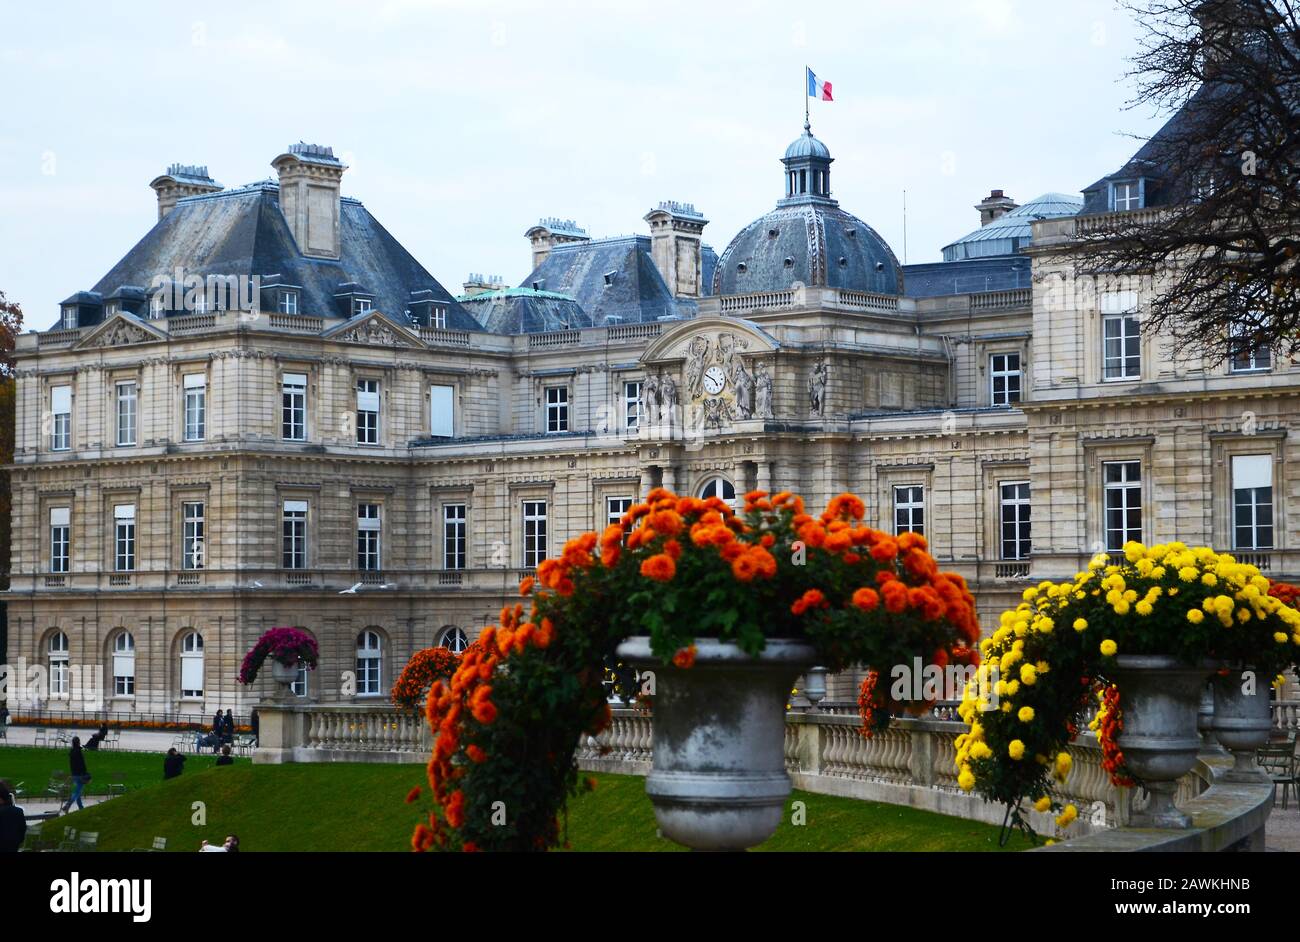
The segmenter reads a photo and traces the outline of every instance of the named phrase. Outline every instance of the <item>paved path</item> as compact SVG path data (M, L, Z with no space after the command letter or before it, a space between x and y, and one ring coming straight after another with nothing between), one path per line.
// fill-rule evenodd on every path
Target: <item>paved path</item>
M120 743L115 751L166 753L180 734L176 731L157 731L126 729L121 731ZM9 726L7 732L7 739L0 739L0 746L9 745L32 746L35 739L35 728L30 726ZM80 735L83 745L98 727L89 726L85 729L67 728L69 735ZM195 738L195 733L184 733L185 740L192 745ZM68 748L65 744L58 748Z
M1281 808L1280 795L1270 815L1265 830L1267 851L1300 852L1300 805L1292 797L1286 809Z

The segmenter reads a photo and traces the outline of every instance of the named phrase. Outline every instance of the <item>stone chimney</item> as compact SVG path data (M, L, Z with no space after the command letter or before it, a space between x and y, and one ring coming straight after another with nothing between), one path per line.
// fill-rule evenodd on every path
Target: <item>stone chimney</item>
M330 147L300 143L292 145L270 163L279 173L279 202L281 211L302 253L312 257L338 259L341 253L340 218L340 192L341 178L346 167L334 156Z
M169 165L166 173L152 180L149 186L157 193L158 207L158 219L160 220L174 208L178 200L185 197L220 191L223 187L210 177L206 166L178 164Z
M990 194L974 207L979 211L980 215L981 226L986 226L1019 206L1012 198L1007 197L1002 189L993 189Z
M697 298L701 296L702 267L701 262L701 245L702 231L708 221L691 204L665 200L643 217L650 224L652 251L652 257L666 284L676 297Z
M505 290L504 279L500 275L486 276L480 273L471 273L463 284L463 293L467 296L473 296Z
M538 224L526 231L525 236L530 240L532 247L532 270L536 270L546 258L555 245L567 243L590 241L590 236L572 220L563 220L553 217L548 217L540 220Z

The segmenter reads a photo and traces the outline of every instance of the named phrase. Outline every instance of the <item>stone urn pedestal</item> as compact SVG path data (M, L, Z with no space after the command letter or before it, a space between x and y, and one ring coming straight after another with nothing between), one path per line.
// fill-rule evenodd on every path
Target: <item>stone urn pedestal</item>
M794 679L815 664L815 649L802 641L769 638L761 654L752 658L732 643L697 638L695 664L686 670L665 664L651 653L649 637L637 636L618 646L618 657L654 675L653 764L645 785L662 834L675 842L700 851L740 851L761 843L776 831L792 786L784 767L785 709Z
M1257 782L1268 778L1256 763L1256 751L1268 742L1272 728L1269 678L1261 677L1260 672L1247 668L1231 670L1227 675L1216 674L1212 679L1214 706L1211 728L1216 738L1234 757L1234 767L1222 776L1226 782Z
M1148 807L1131 815L1130 826L1137 827L1186 828L1191 826L1191 818L1176 808L1174 799L1179 779L1193 768L1201 742L1197 729L1200 695L1208 673L1204 668L1189 667L1175 658L1161 655L1119 655L1109 677L1119 687L1123 729L1117 740L1126 764L1151 795Z
M292 698L291 686L297 679L301 662L297 660L287 665L273 658L269 660L272 668L272 677L277 685L273 699L277 701L285 701Z

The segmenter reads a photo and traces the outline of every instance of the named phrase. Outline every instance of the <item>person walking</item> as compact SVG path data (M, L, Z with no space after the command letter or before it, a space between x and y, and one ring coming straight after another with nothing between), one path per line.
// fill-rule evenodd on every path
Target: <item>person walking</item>
M27 828L24 812L16 806L8 781L0 781L0 853L10 853L17 852L24 841Z
M84 810L82 795L86 784L92 779L87 769L81 745L80 737L73 736L69 756L70 770L73 786L71 795L61 808L61 812L68 812L75 801L79 810Z
M178 752L175 747L169 749L164 761L164 780L175 778L181 774L186 757Z

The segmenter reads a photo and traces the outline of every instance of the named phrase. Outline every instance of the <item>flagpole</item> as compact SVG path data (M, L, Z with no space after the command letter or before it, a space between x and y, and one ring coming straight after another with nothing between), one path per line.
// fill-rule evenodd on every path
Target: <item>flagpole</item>
M805 77L803 82L804 92L805 116L805 130L810 130L809 107L809 98L807 85L808 79L809 67L805 66Z

